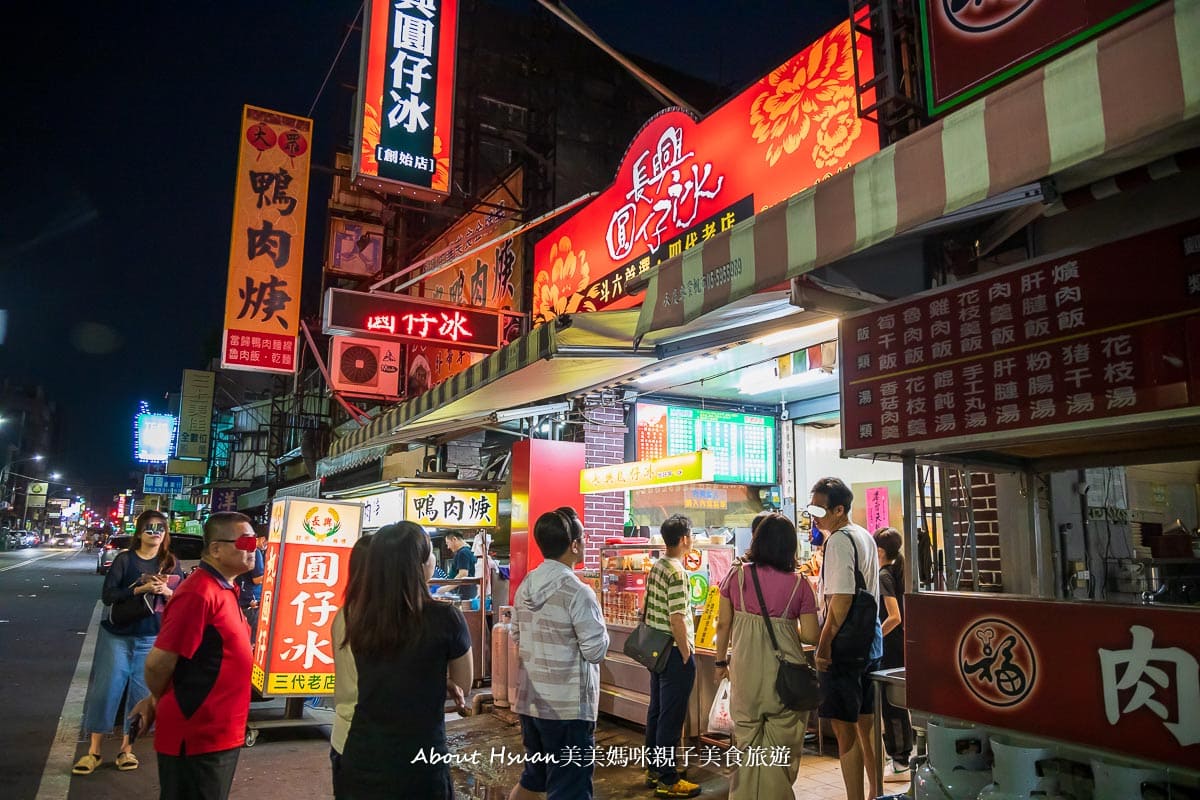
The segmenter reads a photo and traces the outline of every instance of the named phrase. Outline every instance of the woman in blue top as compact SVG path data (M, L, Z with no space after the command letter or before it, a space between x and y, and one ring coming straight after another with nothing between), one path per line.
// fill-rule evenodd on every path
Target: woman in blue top
M103 737L112 731L122 694L126 695L123 737L116 765L122 771L137 769L138 761L132 751L129 735L130 712L136 704L149 694L143 675L145 657L152 647L159 630L161 609L182 577L177 560L170 552L167 519L160 511L148 510L139 515L129 548L118 555L112 564L102 590L102 599L106 607L105 618L101 620L85 704L84 725L90 736L89 750L73 766L73 774L90 775L102 761L100 753ZM114 625L109 618L109 609L119 601L132 597L154 595L152 605L157 612L123 625Z

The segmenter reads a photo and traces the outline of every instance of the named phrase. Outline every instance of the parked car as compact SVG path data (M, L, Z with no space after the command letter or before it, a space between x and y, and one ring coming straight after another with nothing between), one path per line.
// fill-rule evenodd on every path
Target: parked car
M203 550L203 536L183 533L171 533L171 550L179 560L182 571L186 575L199 564ZM122 534L109 537L108 541L98 552L96 572L100 574L106 574L118 554L129 546L133 536Z

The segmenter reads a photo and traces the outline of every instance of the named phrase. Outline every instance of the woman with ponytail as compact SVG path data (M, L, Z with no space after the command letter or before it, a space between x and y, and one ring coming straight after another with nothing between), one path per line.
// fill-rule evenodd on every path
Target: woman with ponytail
M904 667L903 607L905 584L905 560L901 552L903 536L893 528L885 526L874 533L880 565L880 595L881 603L879 613L884 640L884 652L881 669ZM910 777L909 759L914 745L914 737L909 714L906 708L892 705L885 694L881 696L884 746L891 762L884 774L885 782L908 781Z

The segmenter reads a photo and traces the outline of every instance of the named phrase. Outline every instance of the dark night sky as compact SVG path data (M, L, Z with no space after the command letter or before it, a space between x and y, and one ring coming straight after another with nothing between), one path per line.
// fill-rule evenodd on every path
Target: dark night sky
M221 324L241 106L246 102L300 115L307 112L358 8L356 0L228 0L214 3L27 3L7 12L0 48L0 97L6 121L0 130L0 308L8 311L7 334L0 346L0 379L42 384L59 406L63 443L51 466L63 471L75 487L123 484L132 465L132 417L140 398L163 410L165 394L178 391L182 368L203 368L216 349ZM741 87L794 53L846 15L846 0L577 0L566 4L618 48L731 87ZM331 165L349 97L337 84L356 81L359 37L355 32L315 110L314 165ZM317 282L328 179L315 172L310 192L305 282ZM529 8L523 0L501 0L504 7Z

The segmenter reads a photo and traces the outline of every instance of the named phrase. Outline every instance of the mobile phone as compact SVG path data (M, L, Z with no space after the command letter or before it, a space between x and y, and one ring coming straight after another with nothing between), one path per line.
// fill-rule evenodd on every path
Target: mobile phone
M143 716L139 713L137 714L133 714L130 719L128 736L130 744L134 743L140 734L143 722Z

